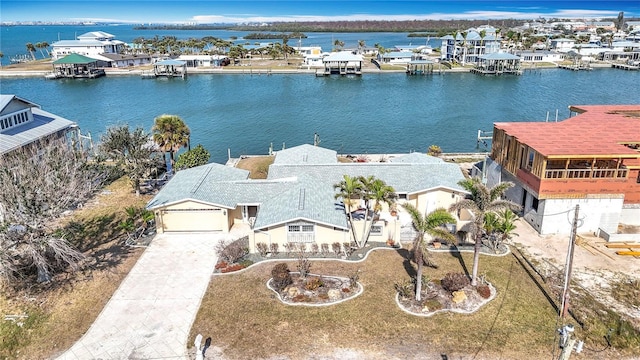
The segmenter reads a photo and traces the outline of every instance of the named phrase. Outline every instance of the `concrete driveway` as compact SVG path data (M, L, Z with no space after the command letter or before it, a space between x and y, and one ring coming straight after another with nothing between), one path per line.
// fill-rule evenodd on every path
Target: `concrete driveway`
M74 346L63 354L59 359L148 359L169 358L174 359L187 358L186 349L189 332L212 274L217 258L214 248L217 243L224 235L210 234L159 234L151 243L119 287L88 331Z

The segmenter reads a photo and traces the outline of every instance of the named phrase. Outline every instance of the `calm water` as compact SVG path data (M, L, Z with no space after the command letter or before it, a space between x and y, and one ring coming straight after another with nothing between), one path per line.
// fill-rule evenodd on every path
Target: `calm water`
M126 123L150 129L156 116L165 113L180 115L192 129L192 145L202 143L212 154L212 161L225 162L228 147L233 155L266 153L271 142L277 151L285 142L287 147L312 142L314 131L320 135L323 146L345 153L390 153L426 150L429 145L438 144L447 152L476 152L477 129L491 130L493 122L514 121L544 121L548 111L553 122L557 108L560 120L569 116L568 106L583 104L631 104L640 102L640 73L611 69L599 69L589 72L579 72L551 69L528 73L522 76L483 77L471 74L448 74L440 76L409 77L404 74L366 74L360 77L331 77L317 78L312 75L193 75L185 79L142 79L138 77L109 77L92 80L45 80L40 78L0 79L1 93L16 94L41 105L43 109L60 115L77 122L83 130L97 137L110 125Z

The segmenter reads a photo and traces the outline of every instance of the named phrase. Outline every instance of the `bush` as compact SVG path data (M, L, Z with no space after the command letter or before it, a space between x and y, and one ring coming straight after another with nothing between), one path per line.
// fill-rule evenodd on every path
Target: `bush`
M353 252L354 250L351 242L344 242L343 244L344 252L345 256L349 257Z
M357 287L358 286L359 274L360 270L356 270L356 271L349 275L349 287L352 288L352 289Z
M275 290L279 292L281 291L293 282L291 277L290 272L286 263L278 263L273 267L271 272L272 278L272 284Z
M319 252L319 247L317 243L313 243L311 246L311 254L313 255L317 255Z
M296 244L294 243L285 243L284 246L285 250L287 253L287 255L291 255L296 249Z
M397 282L393 285L395 289L402 298L411 298L415 295L414 292L415 291L414 284L411 280L406 280L402 282Z
M235 263L241 259L249 253L249 249L244 245L242 240L238 240L231 243L227 244L225 240L221 240L216 247L216 252L219 257L223 260L229 263Z
M254 264L253 260L245 259L237 263L240 265L244 268L248 267Z
M476 289L478 293L482 298L487 299L491 296L491 291L488 285L484 284L477 286L477 288Z
M311 291L318 289L320 287L324 286L324 284L321 278L314 278L307 280L307 282L305 284L305 289Z
M274 243L270 244L270 251L272 255L277 255L279 252L279 244L277 243Z
M309 273L310 273L311 263L307 256L303 253L300 253L300 255L298 259L298 263L297 268L300 274L301 279L302 278L306 278Z
M297 251L302 254L306 253L307 249L307 245L304 243L298 243L297 246Z
M453 292L458 291L464 288L470 284L470 280L465 274L459 273L447 273L441 281L442 288L452 293Z
M334 242L332 245L332 249L335 254L338 255L341 253L341 244L338 242Z
M259 253L262 257L266 257L266 256L268 252L269 248L267 244L263 242L260 242L256 244L256 247Z
M325 243L321 244L321 253L323 257L326 257L329 253L329 245L330 244Z

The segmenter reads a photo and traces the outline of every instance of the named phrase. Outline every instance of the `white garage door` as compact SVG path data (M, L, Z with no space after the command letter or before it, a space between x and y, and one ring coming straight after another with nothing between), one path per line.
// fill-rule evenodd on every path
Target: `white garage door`
M169 232L192 231L224 231L225 229L226 216L221 209L173 209L163 211L162 218L164 231Z

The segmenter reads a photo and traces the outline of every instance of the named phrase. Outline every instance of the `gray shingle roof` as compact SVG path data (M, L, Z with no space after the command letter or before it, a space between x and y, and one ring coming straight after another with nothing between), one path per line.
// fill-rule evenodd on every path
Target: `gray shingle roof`
M249 180L247 171L218 164L210 164L178 172L174 177L146 206L151 209L157 208L190 199L229 208L234 208L239 205L256 204L260 206L253 228L262 229L299 219L303 219L330 226L346 229L348 225L341 203L334 198L335 192L333 185L341 181L343 175L358 176L374 176L383 180L401 193L412 193L442 187L465 192L457 183L464 178L458 166L427 155L416 153L398 157L389 163L338 163L335 151L308 145L307 144L277 152L275 162L270 166L268 180Z
M276 152L274 163L279 165L282 164L324 164L337 163L337 155L336 151L331 150L307 144L302 145Z
M59 132L76 126L76 123L51 113L42 110L35 104L23 99L18 98L13 95L0 95L0 113L11 104L15 104L14 99L19 102L24 103L23 107L30 107L33 115L33 120L4 130L0 134L0 154L2 154L15 150L33 142Z

